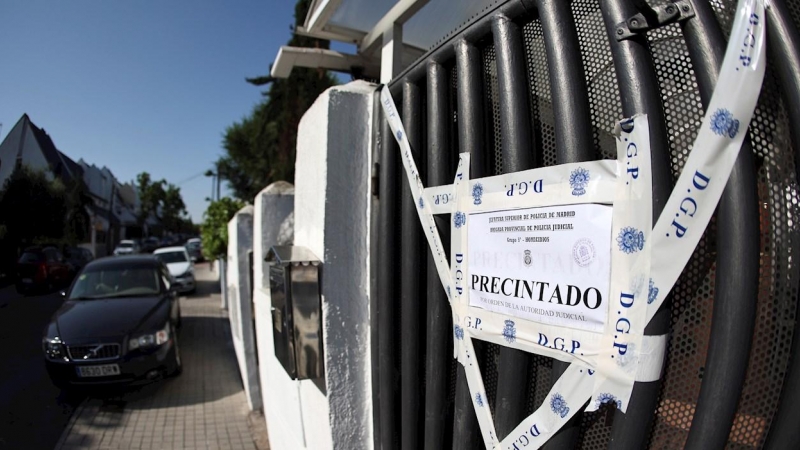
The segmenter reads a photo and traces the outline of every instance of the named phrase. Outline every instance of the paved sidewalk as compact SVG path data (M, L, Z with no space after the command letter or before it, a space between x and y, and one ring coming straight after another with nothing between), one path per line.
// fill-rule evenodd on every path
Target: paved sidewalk
M219 284L206 264L197 264L198 292L195 296L181 298L182 328L178 334L184 370L182 376L157 382L142 388L133 388L88 399L74 414L67 428L56 446L56 450L81 449L231 449L256 450L254 435L248 423L249 413L232 343L230 328L226 312L220 309Z

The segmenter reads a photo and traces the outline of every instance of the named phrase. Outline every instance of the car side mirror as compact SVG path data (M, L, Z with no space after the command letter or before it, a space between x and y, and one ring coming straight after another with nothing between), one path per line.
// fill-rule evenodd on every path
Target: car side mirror
M60 296L65 298L66 296L66 291L62 291L64 290L60 291L60 295L59 293Z

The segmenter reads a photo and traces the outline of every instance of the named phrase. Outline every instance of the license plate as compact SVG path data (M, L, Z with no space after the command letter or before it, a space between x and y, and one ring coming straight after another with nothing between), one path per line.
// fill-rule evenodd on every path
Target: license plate
M28 278L24 278L23 277L22 282L26 284L30 284L32 283L32 279Z
M106 364L108 365L86 366L81 366L77 367L77 372L79 377L98 377L118 375L120 374L119 366L116 364Z

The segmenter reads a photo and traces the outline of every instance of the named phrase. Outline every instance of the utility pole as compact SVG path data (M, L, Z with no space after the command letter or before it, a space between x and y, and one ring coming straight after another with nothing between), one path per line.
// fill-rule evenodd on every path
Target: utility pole
M216 171L210 169L205 172L205 176L212 178L212 190L210 200L212 202L219 199L219 168L216 164ZM214 197L216 192L216 198Z
M110 180L111 184L111 195L109 200L108 215L108 232L106 238L106 253L111 245L115 244L114 234L112 224L113 208L115 192L116 185L113 175Z
M219 168L217 168L216 181L216 200L219 201L220 199L220 183L221 177L219 172Z

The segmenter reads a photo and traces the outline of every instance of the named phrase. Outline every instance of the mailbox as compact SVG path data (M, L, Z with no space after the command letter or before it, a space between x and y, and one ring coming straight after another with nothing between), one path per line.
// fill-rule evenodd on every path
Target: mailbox
M320 261L309 249L300 246L273 246L265 259L269 264L269 274L272 305L272 318L275 355L292 379L316 379L324 377L321 305L319 282Z

